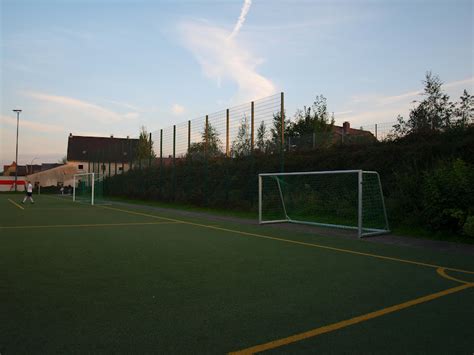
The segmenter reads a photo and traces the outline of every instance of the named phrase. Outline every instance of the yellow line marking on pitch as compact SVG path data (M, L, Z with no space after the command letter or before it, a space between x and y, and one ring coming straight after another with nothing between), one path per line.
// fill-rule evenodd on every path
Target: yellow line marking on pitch
M314 337L340 329L388 314L392 313L420 304L464 290L474 286L474 283L465 283L465 284L428 295L405 302L372 312L349 319L317 328L301 333L284 338L272 341L237 351L229 353L235 355L252 354L272 349Z
M250 354L271 349L330 332L401 310L423 303L454 293L461 291L474 286L474 283L468 283L451 277L445 273L445 270L473 274L473 271L464 270L425 263L409 260L361 252L309 243L290 240L252 233L235 230L209 225L202 224L164 217L138 212L116 208L100 206L102 208L119 211L131 214L146 216L153 218L171 221L179 223L245 235L295 244L319 248L341 252L371 257L380 259L394 261L433 268L437 269L438 274L449 279L464 283L462 285L425 296L369 313L346 320L281 339L273 341L231 353L229 354Z
M474 274L474 271L471 271L442 266L409 260L375 254L360 252L351 250L304 242L291 240L253 233L236 230L215 226L196 223L165 217L158 216L149 214L111 207L97 206L106 209L114 210L136 215L147 216L153 218L167 220L184 224L223 231L266 239L301 245L318 248L335 251L357 255L366 256L386 260L394 261L433 268L441 268L452 271L471 274Z
M99 227L122 226L128 226L151 225L174 224L180 223L178 222L133 222L129 223L121 223L99 224L74 224L52 225L44 225L22 226L0 226L0 229L23 229L44 228L65 228L88 227Z
M437 271L438 274L443 277L450 280L465 284L472 284L472 282L466 281L459 279L455 278L451 276L446 273L446 269L444 268L438 268Z
M21 206L15 202L8 198L9 203L10 202L17 207L23 210L24 210L24 207Z
M87 211L91 211L87 208L68 207L60 208L62 207L42 207L38 208L29 210L29 212L35 211L54 210L71 210L80 211L80 210Z

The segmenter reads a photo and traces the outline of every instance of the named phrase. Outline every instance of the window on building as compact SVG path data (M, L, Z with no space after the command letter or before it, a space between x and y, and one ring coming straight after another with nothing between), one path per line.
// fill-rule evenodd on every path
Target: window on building
M83 170L84 168L82 164L79 164L78 167L79 170Z

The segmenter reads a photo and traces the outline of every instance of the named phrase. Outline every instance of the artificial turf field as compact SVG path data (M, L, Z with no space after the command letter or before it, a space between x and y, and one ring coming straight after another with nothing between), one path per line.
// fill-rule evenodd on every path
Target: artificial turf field
M452 254L293 231L282 228L221 222L174 215L172 211L159 213L148 207L116 205L90 206L53 196L35 196L35 205L19 203L23 195L0 194L0 354L30 353L227 353L231 352L312 353L472 354L474 350L474 259L468 255Z

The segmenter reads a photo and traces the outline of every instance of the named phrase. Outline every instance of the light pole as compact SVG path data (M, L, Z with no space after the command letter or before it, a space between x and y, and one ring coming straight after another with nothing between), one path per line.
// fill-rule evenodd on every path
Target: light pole
M15 171L15 193L17 190L17 185L18 167L18 143L19 125L19 115L22 110L18 109L16 109L12 111L17 113L17 123L16 142L16 155L15 162L16 166Z

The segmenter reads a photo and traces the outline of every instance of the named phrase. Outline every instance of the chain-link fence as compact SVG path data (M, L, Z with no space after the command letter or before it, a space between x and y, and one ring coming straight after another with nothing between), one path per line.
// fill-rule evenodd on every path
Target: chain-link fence
M203 204L221 204L231 200L233 205L239 205L239 200L251 201L254 193L256 172L253 157L257 155L271 154L273 158L283 159L284 135L282 135L284 127L284 93L275 95L173 125L148 133L144 129L138 137L130 138L98 137L84 144L81 168L85 171L98 173L106 177L119 176L127 172L116 186L118 179L107 179L106 188L108 192L116 195L123 191L125 195L154 198L169 201L179 201ZM232 187L236 172L233 161L245 159L252 158L246 166L245 174L250 177L245 180L245 184L237 189ZM216 163L219 165L219 174L209 173L210 165L215 170ZM223 193L213 193L216 191L226 191ZM278 165L283 166L282 160Z
M246 156L258 151L267 151L271 149L273 143L281 139L281 133L275 130L275 121L281 121L280 113L283 107L284 95L281 93L200 117L155 131L151 135L158 160L192 158L238 157Z

